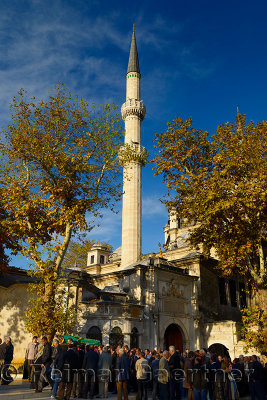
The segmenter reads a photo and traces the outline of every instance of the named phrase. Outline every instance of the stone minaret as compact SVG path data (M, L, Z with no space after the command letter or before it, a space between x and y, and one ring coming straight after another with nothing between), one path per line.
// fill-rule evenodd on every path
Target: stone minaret
M131 46L128 67L126 77L126 100L121 109L122 117L125 122L125 144L121 150L122 158L124 154L123 169L123 199L122 222L122 243L121 266L123 268L141 259L142 249L142 167L145 162L145 150L141 145L141 123L145 115L145 107L143 103L140 99L140 81L141 77L140 73L135 34L135 26L133 26L133 30Z

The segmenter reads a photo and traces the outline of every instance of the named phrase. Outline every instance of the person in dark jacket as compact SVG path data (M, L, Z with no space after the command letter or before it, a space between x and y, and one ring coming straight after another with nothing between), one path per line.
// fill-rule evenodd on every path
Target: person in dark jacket
M109 382L109 391L112 391L113 394L115 394L117 393L116 380L116 367L118 354L117 353L116 348L112 347L114 348L109 349L111 350L112 361L111 368L111 382Z
M183 377L181 368L180 358L174 346L170 346L169 349L170 359L169 359L170 381L170 400L180 400L181 396L180 387L180 382Z
M138 358L135 352L135 350L131 350L130 353L130 367L129 372L130 376L129 381L130 386L130 390L134 392L137 392L137 385L136 372L135 365Z
M201 365L202 361L200 357L196 357L195 362L193 369L192 380L193 392L193 396L194 400L205 400L207 397L207 380L205 375L206 373L205 366Z
M67 351L63 352L59 357L58 362L58 369L61 371L62 375L61 381L59 385L58 392L58 399L61 400L65 399L69 400L71 396L74 374L78 367L78 355L76 351L75 353L73 343L69 343ZM63 396L65 391L65 397Z
M264 385L264 369L261 363L257 360L257 356L253 355L251 358L252 363L251 368L252 372L249 377L250 381L249 380L251 399L255 400L255 396L258 400L264 400L265 398Z
M108 351L107 347L105 346L102 353L100 354L98 364L98 369L99 389L99 396L102 398L107 398L108 396L108 382L110 378L111 374L110 371L112 359L111 355Z
M2 385L7 385L13 381L13 379L10 375L8 371L10 365L13 359L14 347L11 341L11 338L7 337L5 339L6 348L5 346L4 361L3 374L2 381Z
M124 350L120 348L118 352L119 353L119 357L117 357L116 370L117 394L117 398L118 400L122 400L122 390L124 395L124 400L128 400L128 392L127 383L129 379L129 377L130 359L124 354Z
M81 397L82 397L84 382L84 376L82 368L85 354L85 346L84 344L80 344L77 351L78 353L79 366L78 375L78 380L77 384L78 390L78 398Z
M57 392L62 376L62 374L58 367L58 362L60 358L60 354L62 350L62 349L59 344L59 340L56 338L54 338L53 341L52 357L52 361L51 368L52 366L51 377L52 383L53 383L51 399L55 398L56 399Z
M3 344L1 338L0 341L1 339L0 350L0 380L1 382L2 371L4 366L4 362L6 347L7 346L4 340Z
M153 383L152 390L152 400L156 400L159 396L159 387L158 376L159 366L160 356L159 354L155 354L155 358L152 362L151 368L152 368Z
M208 386L209 396L210 400L224 400L225 373L221 370L221 363L218 358L217 354L212 354L211 357L210 362L208 366Z
M52 385L51 378L50 373L51 375L51 366L50 368L52 350L51 346L46 336L42 336L41 342L43 345L43 350L42 354L36 361L35 366L38 368L36 369L39 373L39 378L37 381L37 376L35 380L36 388L35 392L37 393L42 392L44 385L44 381L47 380L51 383L51 387Z
M75 343L74 344L74 350L77 355L78 359L78 366L77 371L74 372L74 376L72 390L72 397L76 398L77 397L82 397L82 387L83 383L82 379L83 373L82 368L84 356L84 344L82 348ZM77 394L78 392L78 396Z
M184 360L184 374L183 387L185 390L187 399L189 400L193 400L193 390L191 380L191 376L193 365L194 360L195 356L194 352L190 351L189 352L185 354L187 355L185 359Z
M93 399L94 392L95 386L97 369L99 356L97 352L95 350L94 352L94 347L90 345L86 346L86 351L83 362L83 369L86 370L85 376L85 380L83 390L83 397L86 398L88 393L90 387L90 391L89 395L90 399Z

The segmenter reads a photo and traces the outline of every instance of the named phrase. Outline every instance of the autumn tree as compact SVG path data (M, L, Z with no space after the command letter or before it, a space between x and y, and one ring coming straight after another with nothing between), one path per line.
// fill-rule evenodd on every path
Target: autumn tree
M236 273L243 275L244 279L250 282L252 286L258 293L259 309L261 310L258 327L260 333L256 348L266 351L266 344L264 338L266 323L266 261L264 253L264 245L266 241L266 182L267 174L266 141L267 125L266 121L255 123L251 122L247 123L245 116L238 115L235 124L228 123L220 125L214 134L193 128L191 119L184 120L177 118L168 124L168 129L164 132L155 135L155 145L157 153L154 159L156 174L162 174L168 189L167 205L175 207L179 215L183 217L189 226L194 226L190 230L190 242L193 247L202 246L204 252L208 255L212 248L216 250L218 256L220 268L226 276Z
M0 200L0 272L1 272L5 273L9 264L10 260L9 253L11 252L16 253L20 247L19 246L18 242L13 238L12 234L9 230L8 227L8 223L6 223L7 218L7 214Z
M67 294L62 289L63 263L72 235L90 229L93 219L106 207L112 208L121 195L117 154L122 138L122 127L114 106L107 105L96 107L77 97L73 97L60 83L47 100L28 99L27 95L23 89L14 98L10 106L12 122L4 131L5 137L2 148L4 157L6 161L1 173L0 195L5 214L5 226L12 234L12 239L20 245L22 254L28 257L31 264L31 273L39 280L33 289L37 297L32 299L27 314L27 325L30 332L53 335L56 330L71 330L70 321L74 320L72 312L66 309L64 299Z
M97 243L97 241L88 239L83 239L85 240L71 240L66 254L64 259L63 266L66 268L71 268L75 266L79 268L85 268L87 264L87 254L91 249L93 245ZM106 243L101 243L106 246L109 252L110 253L111 253L113 248L110 244Z

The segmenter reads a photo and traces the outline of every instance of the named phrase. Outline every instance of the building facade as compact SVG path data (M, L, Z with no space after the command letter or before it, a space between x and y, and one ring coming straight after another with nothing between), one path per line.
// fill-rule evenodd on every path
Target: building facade
M84 336L100 339L103 344L126 344L131 347L154 348L166 348L172 344L181 351L187 348L194 349L219 344L225 345L233 357L242 352L243 346L236 333L241 319L240 309L247 301L244 283L233 279L228 282L218 276L216 256L208 259L200 252L192 250L188 245L186 240L189 234L188 228L182 226L182 222L173 210L170 213L168 224L164 227L165 241L163 253L142 255L142 168L144 164L142 156L146 152L141 143L141 124L145 116L145 107L141 99L141 78L135 34L133 30L126 80L126 102L121 106L122 117L125 123L125 144L121 151L121 158L126 152L127 158L123 165L122 247L117 249L105 263L102 245L95 245L89 253L86 271L87 278L95 288L94 292L81 288L77 291L79 297L76 301L78 308L77 333Z

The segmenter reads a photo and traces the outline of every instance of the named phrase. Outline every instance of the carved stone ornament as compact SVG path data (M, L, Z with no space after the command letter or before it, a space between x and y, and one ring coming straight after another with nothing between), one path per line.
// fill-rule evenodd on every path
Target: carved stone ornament
M181 298L181 295L178 290L174 283L173 282L170 286L170 287L167 293L167 296L178 297L176 298Z

